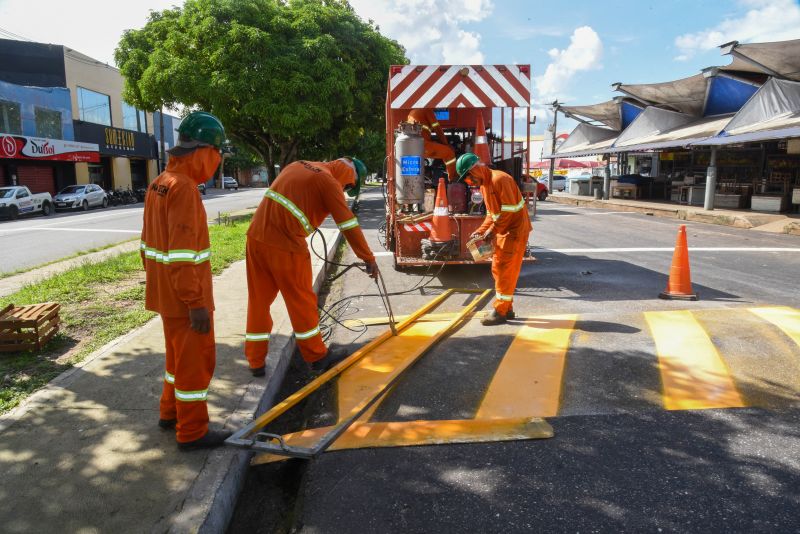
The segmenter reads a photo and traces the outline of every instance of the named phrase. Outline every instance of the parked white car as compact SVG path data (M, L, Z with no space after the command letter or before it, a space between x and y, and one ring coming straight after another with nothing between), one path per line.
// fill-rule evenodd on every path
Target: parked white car
M5 217L11 219L16 219L19 215L24 214L40 212L46 216L50 215L53 210L52 198L49 193L42 193L34 194L25 186L11 186L9 187L0 187L0 217Z
M54 197L53 201L56 209L81 209L85 211L92 207L107 207L109 202L107 194L101 187L95 184L83 184L79 185L70 185L63 189Z
M239 185L237 180L232 177L228 176L223 176L223 189L233 189L238 191L238 187Z

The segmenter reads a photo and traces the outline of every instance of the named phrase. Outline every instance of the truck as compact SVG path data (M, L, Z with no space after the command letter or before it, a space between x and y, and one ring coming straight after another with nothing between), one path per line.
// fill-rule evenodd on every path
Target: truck
M490 263L490 258L473 258L468 246L470 236L484 221L486 213L479 190L471 190L464 184L448 184L448 213L453 238L443 247L431 242L433 208L438 182L445 174L445 162L425 157L420 125L407 120L411 111L421 109L432 110L457 158L465 152L476 152L476 144L488 143L488 166L507 172L514 177L527 199L535 196L527 193L530 168L530 97L531 75L530 65L394 65L390 67L386 101L385 224L382 234L386 248L392 252L396 271L407 267L449 264ZM514 137L514 118L527 117L523 139L520 143ZM510 129L510 141L504 138L506 130ZM524 261L535 261L528 254Z
M12 220L17 219L19 215L41 212L43 215L48 216L53 213L53 202L50 193L33 193L25 186L6 186L0 188L0 217L4 217Z

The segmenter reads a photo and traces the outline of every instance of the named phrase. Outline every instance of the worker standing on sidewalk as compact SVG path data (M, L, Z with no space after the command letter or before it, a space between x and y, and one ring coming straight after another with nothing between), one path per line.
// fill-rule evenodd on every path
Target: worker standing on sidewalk
M160 408L159 426L165 429L175 427L179 450L187 450L216 447L223 444L230 432L208 430L209 420L206 399L215 364L215 341L213 323L214 306L210 260L211 255L206 213L197 186L213 177L221 161L220 149L226 137L223 126L215 116L204 112L193 112L183 120L179 128L179 142L169 151L170 158L166 169L150 186L145 198L144 217L141 241L141 254L146 273L146 309L161 314L166 344L166 365Z
M408 116L408 122L421 124L422 130L422 136L424 140L424 154L425 158L440 159L446 164L449 182L456 181L456 170L455 166L456 160L455 153L453 149L449 144L446 136L433 111L429 109L413 109ZM439 143L432 140L432 133L436 133Z
M500 324L514 318L513 305L513 297L526 249L531 226L527 210L519 188L511 176L501 171L489 169L474 153L466 153L459 157L456 165L459 178L472 187L479 186L487 209L487 215L482 225L470 237L480 236L494 241L494 252L492 260L492 274L495 281L496 296L492 312L480 321L486 326Z
M298 161L287 166L270 186L260 204L248 230L246 260L248 287L248 307L245 352L253 376L263 376L273 324L270 308L279 291L284 299L300 352L313 371L325 370L346 355L341 352L328 350L321 337L316 295L313 290L311 260L306 240L330 213L357 256L366 263L367 273L375 279L378 275L378 267L357 220L345 201L343 190L351 197L356 197L367 173L366 168L360 160L353 158L341 158L331 162Z

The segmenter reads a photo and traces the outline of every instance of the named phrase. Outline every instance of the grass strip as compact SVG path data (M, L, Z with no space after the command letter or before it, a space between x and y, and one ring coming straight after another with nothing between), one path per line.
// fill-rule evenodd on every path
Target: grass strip
M144 309L144 276L139 251L125 253L94 263L78 266L31 285L0 299L0 308L12 303L18 306L46 302L60 302L61 327L59 332L42 352L0 353L0 413L10 410L31 394L105 344L146 323L154 314ZM209 227L212 252L211 261L212 273L217 275L234 262L244 258L246 234L250 219L246 218L226 224Z

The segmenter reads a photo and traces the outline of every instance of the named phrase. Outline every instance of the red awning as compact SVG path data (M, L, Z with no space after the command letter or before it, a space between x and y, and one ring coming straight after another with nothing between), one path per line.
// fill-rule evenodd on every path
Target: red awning
M565 158L555 159L555 169L586 168L592 167L592 162L584 162ZM550 160L534 162L532 168L543 169L550 169Z

